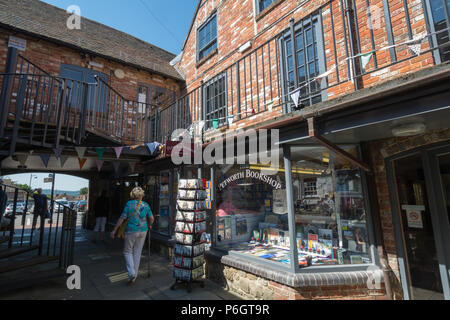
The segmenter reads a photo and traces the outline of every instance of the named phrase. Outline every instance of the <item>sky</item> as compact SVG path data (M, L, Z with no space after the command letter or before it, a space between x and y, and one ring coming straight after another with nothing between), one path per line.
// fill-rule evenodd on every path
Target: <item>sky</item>
M66 10L70 5L77 5L81 10L81 16L96 21L134 36L170 52L176 55L180 53L197 5L198 0L42 0L45 2Z
M55 183L55 189L63 191L78 191L85 187L89 187L89 182L88 180L72 176L61 174L56 174ZM34 189L38 188L47 189L51 189L52 185L51 183L44 183L44 178L46 178L50 175L47 173L33 173L32 181L31 186ZM19 184L25 184L30 185L30 179L31 175L29 172L25 174L18 174L14 175L4 176L3 179L10 179L15 182Z

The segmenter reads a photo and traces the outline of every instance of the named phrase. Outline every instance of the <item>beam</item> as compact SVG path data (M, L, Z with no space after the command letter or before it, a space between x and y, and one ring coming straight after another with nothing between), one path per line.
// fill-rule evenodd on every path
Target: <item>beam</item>
M358 159L346 151L342 149L328 140L321 136L316 129L315 124L315 118L308 118L308 127L309 137L336 154L337 155L347 160L367 172L371 172L369 165Z

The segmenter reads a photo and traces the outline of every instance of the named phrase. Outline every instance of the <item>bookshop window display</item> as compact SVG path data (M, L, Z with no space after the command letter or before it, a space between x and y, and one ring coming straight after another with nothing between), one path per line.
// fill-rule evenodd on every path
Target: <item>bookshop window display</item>
M360 169L336 157L324 147L291 147L291 170L295 216L295 230L289 230L289 221L286 176L284 167L261 171L262 166L218 166L217 171L218 177L216 215L216 237L215 247L239 255L278 263L288 268L291 264L291 239L296 239L299 267L343 265L358 265L371 263L364 197ZM356 154L356 149L349 149L347 151Z
M299 262L300 266L340 265L371 264L364 194L360 169L349 162L337 156L325 148L321 147L293 147L291 149L291 170L294 193L294 199L296 235ZM357 148L347 148L346 151L357 157Z
M285 196L285 177L283 169L266 172L261 172L261 166L236 166L217 166L217 173L218 183L217 187L216 224L216 248L264 259L288 265L290 260L290 251L288 217Z

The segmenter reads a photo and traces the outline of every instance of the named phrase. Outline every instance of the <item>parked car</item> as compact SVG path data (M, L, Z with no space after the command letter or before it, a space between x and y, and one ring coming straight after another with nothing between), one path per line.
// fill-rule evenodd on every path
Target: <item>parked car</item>
M16 215L21 215L24 213L25 207L25 203L19 202L18 202L16 206ZM14 210L14 204L12 203L8 205L5 211L5 214L8 215L12 215Z
M78 202L76 201L69 201L69 206L71 209L75 209L76 206Z
M54 212L57 213L59 209L59 212L62 212L64 210L64 206L69 207L69 202L66 200L56 200L54 204Z
M87 208L87 201L83 200L84 201L79 201L76 206L76 210L79 212L86 212Z

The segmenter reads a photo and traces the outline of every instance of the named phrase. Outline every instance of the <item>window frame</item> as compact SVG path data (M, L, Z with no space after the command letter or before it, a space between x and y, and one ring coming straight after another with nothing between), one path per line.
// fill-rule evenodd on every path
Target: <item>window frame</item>
M430 0L423 1L423 4L425 13L424 14L427 27L430 33L436 32L436 28L434 19L433 14L432 6ZM450 53L450 43L447 43L447 47L440 48L433 50L433 55L436 65L440 64L444 62L443 57L443 53L440 51L446 48ZM447 27L450 27L450 9L448 4L443 2L446 2L449 0L441 0L443 3L444 12L445 18L446 16ZM438 46L438 39L436 34L433 34L428 41L433 49ZM450 30L448 30L448 36L450 40Z
M206 122L205 127L205 131L213 129L212 120L217 118L210 115L218 114L219 121L218 128L223 127L227 125L228 107L228 87L227 76L226 72L224 72L219 74L205 84L204 84L202 89L203 103L203 118ZM215 104L213 111L209 112L207 109L208 101L213 100L221 95L221 93L217 94L213 98L209 99L207 92L208 88L212 86L222 80L223 80L223 89L224 97L223 106L218 108ZM220 111L224 111L224 115L220 116Z
M294 105L290 97L290 93L300 86L326 71L326 61L324 43L322 15L320 10L319 10L299 21L294 25L280 34L279 41L279 47L282 83L282 94L284 101L285 113L291 113ZM300 100L303 102L307 101L309 106L321 102L328 100L327 90L328 82L326 78L320 84L312 82L305 90L309 97ZM299 83L299 77L298 72L300 68L304 68L304 74L305 82ZM312 40L312 44L306 43L307 32L311 29ZM309 61L308 48L313 45L313 60ZM303 50L303 64L299 66L298 58L298 54ZM303 39L303 44L299 50L296 41L299 36ZM293 72L293 90L289 85L289 75ZM288 59L291 55L294 69L289 69L289 63ZM314 74L312 75L309 68L311 63L314 63ZM311 89L314 84L316 90L311 94ZM319 97L320 101L313 102ZM294 35L291 34L293 29Z
M197 62L199 62L208 57L214 50L218 50L218 18L217 11L214 11L208 18L205 22L204 22L197 28L196 37L197 41L196 48L196 58ZM213 19L217 19L215 20L216 26L216 33L215 38L208 43L203 46L203 48L200 47L200 33L203 29L207 27L209 23L211 23ZM209 53L201 57L200 58L201 53L210 47L214 45L215 42L216 48L214 49Z

